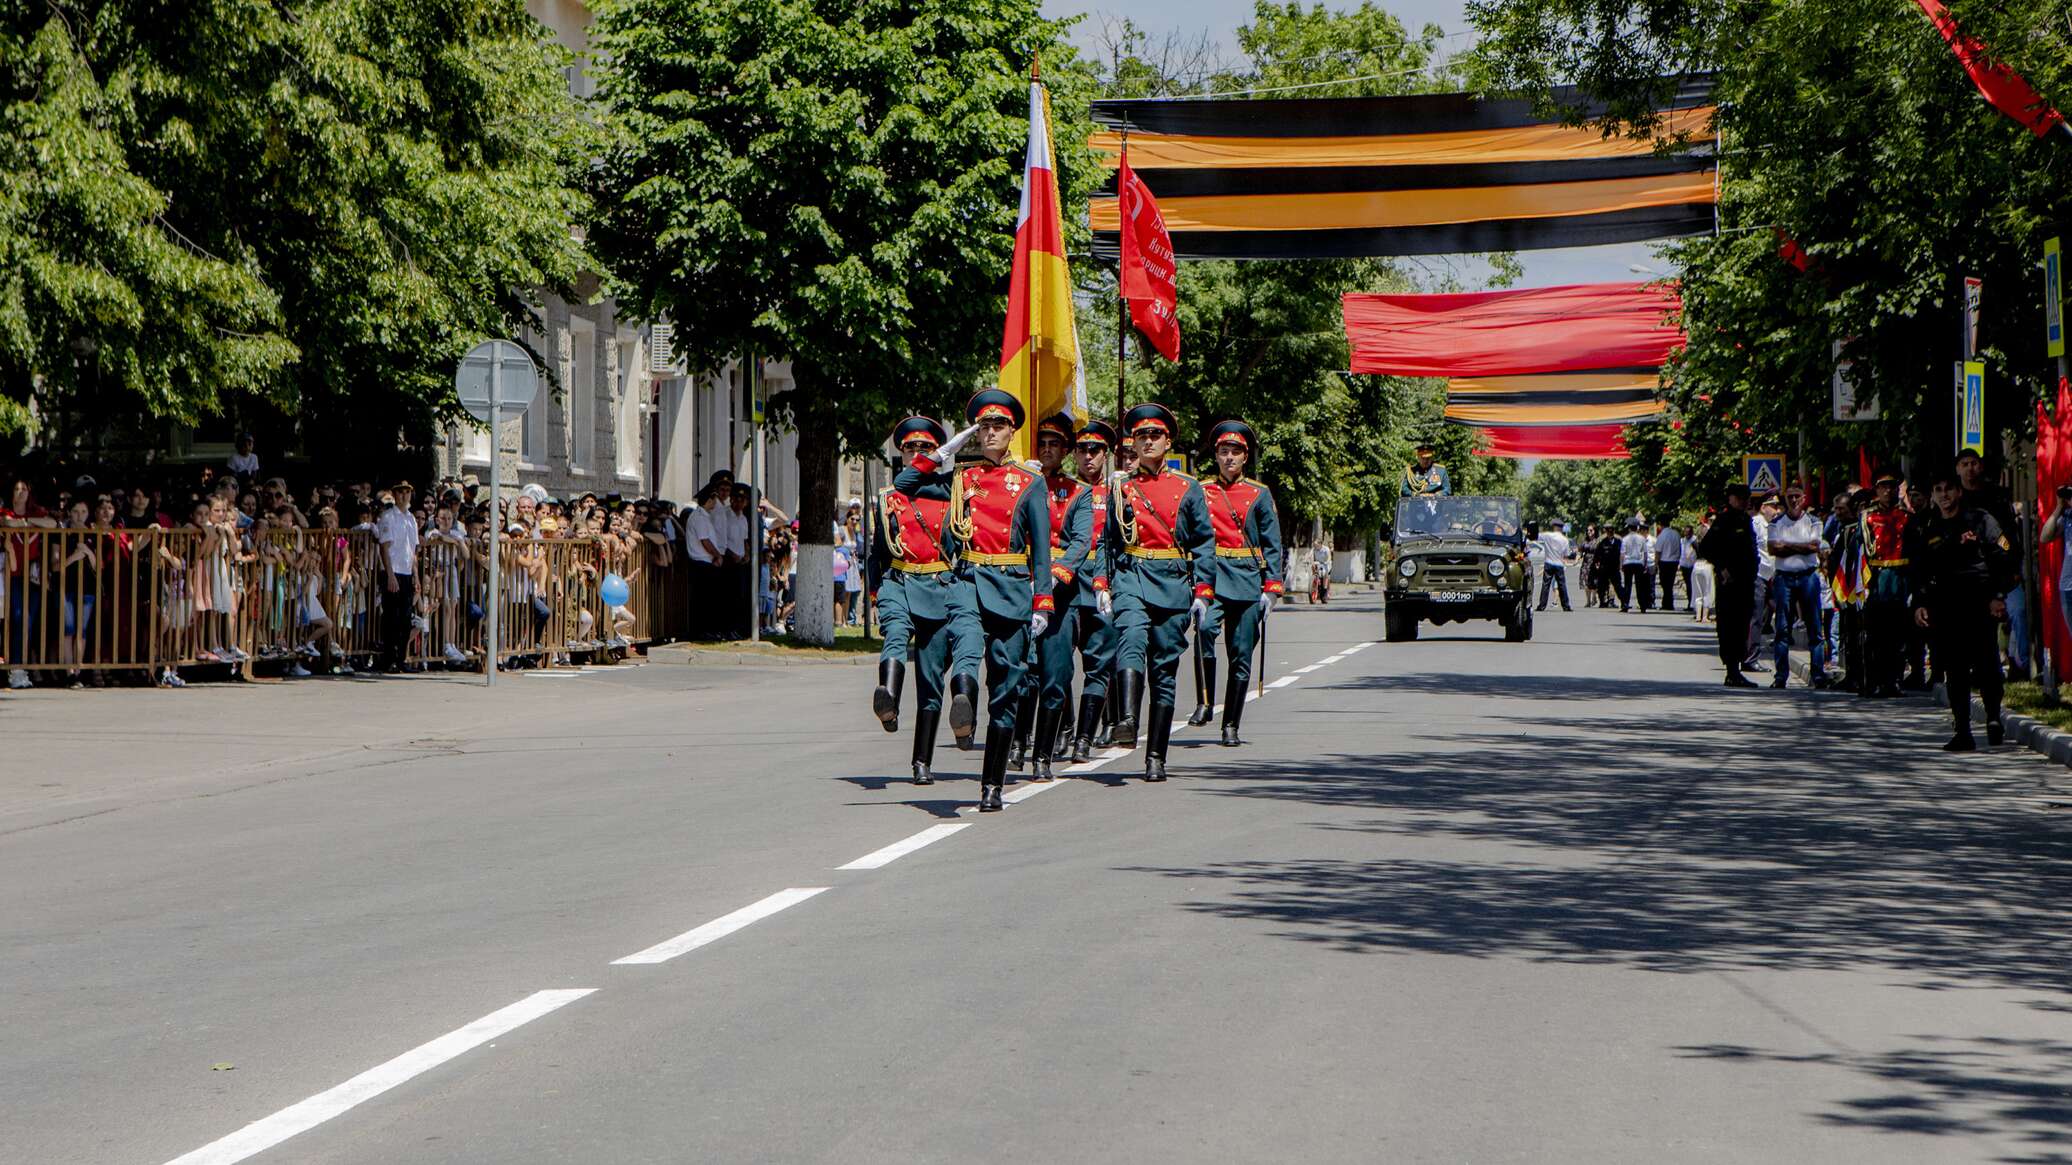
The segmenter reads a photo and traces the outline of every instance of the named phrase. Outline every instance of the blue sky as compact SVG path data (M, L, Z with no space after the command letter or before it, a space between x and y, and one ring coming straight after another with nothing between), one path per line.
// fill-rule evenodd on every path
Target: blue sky
M1101 17L1127 17L1156 38L1174 30L1189 35L1205 31L1226 47L1235 46L1234 29L1249 18L1255 5L1249 0L1041 0L1044 13L1055 18L1084 13L1091 18L1081 26L1097 25ZM1578 248L1520 253L1525 286L1548 286L1569 283L1618 281L1649 277L1635 274L1629 269L1635 265L1664 270L1665 264L1653 258L1648 244L1624 244L1606 247ZM1448 50L1455 50L1471 42L1472 30L1464 16L1465 0L1380 0L1380 4L1414 29L1435 22L1449 35ZM1479 279L1479 272L1462 272L1464 279ZM1332 7L1357 6L1357 0Z

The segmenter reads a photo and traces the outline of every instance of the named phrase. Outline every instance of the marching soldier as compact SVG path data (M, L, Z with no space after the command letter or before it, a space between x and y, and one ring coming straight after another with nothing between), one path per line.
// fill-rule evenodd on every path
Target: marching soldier
M1110 675L1115 661L1117 635L1113 618L1111 584L1112 567L1109 540L1110 483L1107 477L1109 451L1118 443L1115 428L1104 421L1092 420L1078 432L1075 459L1079 481L1083 483L1094 534L1091 551L1081 577L1091 576L1091 585L1080 585L1072 601L1073 642L1080 655L1084 678L1070 758L1074 762L1090 761L1105 707Z
M1122 740L1118 726L1122 718L1118 671L1115 660L1120 648L1120 633L1118 625L1109 668L1104 680L1107 696L1102 705L1102 732L1095 742L1103 748L1115 745ZM1109 453L1110 465L1107 476L1110 483L1133 476L1137 457L1133 443L1125 434L1119 434ZM1111 586L1119 568L1120 551L1111 535L1104 535L1100 540L1109 559ZM1141 688L1130 708L1129 718L1134 722L1141 712ZM1110 508L1112 512L1114 502L1111 485ZM1134 748L1134 736L1129 745ZM1115 624L1111 613L1110 624Z
M1451 494L1450 477L1445 467L1434 463L1435 449L1428 443L1420 443L1415 449L1415 464L1406 467L1404 491L1405 496L1445 496Z
M958 550L949 605L953 634L959 642L984 642L987 680L987 720L979 809L986 813L1004 808L1001 793L1015 726L1017 697L1029 666L1031 638L1041 639L1053 619L1049 518L1040 476L1008 459L1014 435L1025 421L1025 408L1011 393L988 388L972 396L965 412L972 425L932 453L919 453L895 479L894 488L912 498L928 485L947 483L949 494L946 524ZM952 675L953 727L959 698L975 705L975 676ZM955 452L975 435L983 457L978 464L955 468Z
M897 731L899 703L906 661L914 663L916 699L912 768L915 785L933 784L932 761L946 673L950 667L952 644L949 597L954 583L950 548L944 534L950 491L939 482L928 482L911 497L889 486L878 495L868 580L878 608L884 639L879 668L879 683L873 698L874 712L889 733ZM946 437L942 425L929 418L917 416L901 421L892 434L895 445L907 459L934 453ZM981 645L970 642L957 644L959 656L977 657Z
M1047 501L1055 618L1036 639L1037 670L1029 678L1020 716L1033 720L1034 780L1050 781L1060 725L1070 696L1075 638L1073 623L1082 592L1092 594L1106 589L1106 579L1090 572L1097 529L1092 496L1085 484L1063 473L1063 461L1074 445L1075 427L1072 416L1061 413L1044 420L1037 428L1036 451ZM1032 739L1028 726L1018 722L1017 755L1023 739ZM1010 767L1020 768L1016 757L1010 757Z
M1147 402L1129 409L1123 424L1138 452L1135 473L1119 480L1111 510L1121 549L1114 578L1114 610L1120 637L1118 664L1118 725L1123 745L1134 748L1138 728L1136 699L1144 689L1148 668L1151 696L1146 735L1146 781L1166 780L1165 761L1176 704L1175 676L1187 646L1188 624L1205 618L1213 592L1214 534L1202 488L1194 478L1169 468L1165 460L1178 426L1172 413L1162 405Z
M1205 690L1189 724L1205 725L1211 718L1215 701L1215 646L1219 632L1227 627L1229 661L1221 740L1223 747L1240 745L1239 726L1253 664L1252 655L1262 627L1284 589L1283 547L1273 497L1262 483L1242 476L1258 446L1256 432L1241 420L1227 420L1215 426L1211 434L1217 476L1202 484L1216 539L1212 569L1214 595L1196 638L1202 655Z
M1967 506L1962 482L1954 469L1937 474L1932 483L1933 510L1910 519L1905 532L1913 591L1913 624L1932 635L1934 656L1944 675L1956 732L1944 750L1973 752L1970 697L1975 680L1985 709L1989 744L2002 744L2005 732L2000 718L2003 684L2000 668L1997 622L2007 617L2003 595L2020 584L2019 569L2005 545L2003 531L1990 511Z

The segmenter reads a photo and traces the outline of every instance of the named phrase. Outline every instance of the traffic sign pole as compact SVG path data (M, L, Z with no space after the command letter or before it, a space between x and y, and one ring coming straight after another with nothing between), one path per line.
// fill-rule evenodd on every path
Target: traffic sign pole
M491 517L489 537L484 668L485 686L493 686L499 663L499 594L501 547L505 525L497 509L500 502L501 426L501 353L497 353L490 362L488 386L491 439L489 476Z

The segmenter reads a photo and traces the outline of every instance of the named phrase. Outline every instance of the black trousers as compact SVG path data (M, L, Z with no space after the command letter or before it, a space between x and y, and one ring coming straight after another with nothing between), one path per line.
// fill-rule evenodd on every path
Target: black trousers
M1754 598L1751 578L1720 570L1716 576L1715 597L1716 625L1720 658L1731 672L1741 668L1747 656L1749 630Z
M1653 579L1645 564L1623 564L1621 572L1620 597L1622 610L1629 609L1631 602L1637 599L1644 613L1653 607Z
M381 636L382 662L385 667L400 667L406 659L414 607L415 588L413 575L399 574L394 576L397 588L390 593L385 586L381 598Z
M715 619L720 603L718 581L719 568L713 563L690 561L688 575L689 599L687 634L693 640L707 640L715 637L717 630Z
M1674 563L1660 563L1657 568L1660 590L1660 606L1665 610L1675 610L1674 598L1679 570L1679 566ZM1686 588L1686 601L1689 601L1688 588Z
M1930 637L1937 666L1942 670L1955 725L1960 733L1968 732L1970 720L1970 698L1975 684L1989 721L1998 721L2004 680L1999 666L1998 621L1992 618L1988 607L1991 597L1983 594L1940 605L1930 611Z
M1904 602L1873 599L1865 604L1863 629L1865 669L1865 682L1873 690L1898 684L1904 658L1910 651L1915 638L1915 630L1909 609Z

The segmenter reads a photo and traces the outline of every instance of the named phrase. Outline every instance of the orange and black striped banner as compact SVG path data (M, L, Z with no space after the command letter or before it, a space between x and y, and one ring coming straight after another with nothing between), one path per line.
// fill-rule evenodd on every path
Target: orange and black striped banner
M1090 141L1113 161L1126 133L1133 168L1157 197L1180 259L1362 257L1548 248L1673 237L1712 230L1716 197L1709 80L1683 81L1665 107L1658 140L1626 138L1545 121L1526 101L1481 101L1464 94L1304 100L1126 100L1094 102L1094 119L1107 128ZM1089 206L1097 256L1114 257L1119 218L1112 182Z
M1450 421L1480 427L1500 426L1513 428L1637 423L1662 415L1666 407L1659 398L1660 376L1655 368L1449 379L1444 417Z

